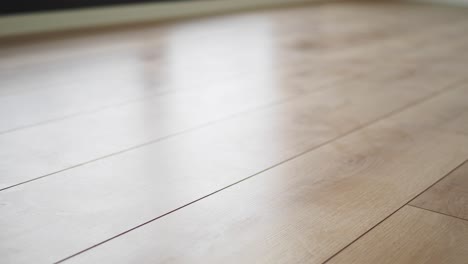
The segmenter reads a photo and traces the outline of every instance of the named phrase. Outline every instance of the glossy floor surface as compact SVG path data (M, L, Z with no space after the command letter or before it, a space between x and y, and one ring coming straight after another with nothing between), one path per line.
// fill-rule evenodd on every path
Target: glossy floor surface
M466 263L468 257L468 121L468 9L420 4L347 1L279 8L160 24L133 26L3 40L0 47L0 263L436 263Z

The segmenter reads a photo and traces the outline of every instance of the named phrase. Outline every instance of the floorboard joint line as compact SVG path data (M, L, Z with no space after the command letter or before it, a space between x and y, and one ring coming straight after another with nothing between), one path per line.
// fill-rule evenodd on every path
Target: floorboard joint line
M361 238L370 232L386 220L399 211L404 207L408 205L411 206L409 203L413 201L415 199L422 193L423 193L441 181L449 175L454 171L462 166L466 163L468 162L468 160L465 160L438 180L432 184L424 190L416 195L411 199L386 217L373 226L368 230L359 236L344 247L327 259L321 264L324 264L328 262L347 248L353 244ZM417 206L412 206L418 208ZM430 211L432 210L427 210ZM454 217L457 218L459 217ZM461 219L464 220L466 219Z
M444 213L429 209L425 208L410 204L406 204L409 206L424 210L434 213L438 214L443 215L454 218L465 221L468 221L468 219L463 218L459 217Z
M362 129L380 121L423 103L429 100L458 87L456 84L450 86L435 92L412 103L394 110L378 118L365 123L345 133L320 144L312 148L302 152L280 162L258 172L228 185L188 203L138 225L87 248L67 257L57 261L56 264L61 263L76 256L126 234L134 230L150 223L195 203L211 196L215 194L247 180L283 164L299 157L322 147L326 145L356 132ZM405 204L369 230L362 235L364 235L404 206L407 204ZM325 263L331 259L334 256L343 250L344 248L324 262ZM354 242L355 240L345 247L345 248Z
M412 199L405 204L409 204L410 203L422 194L424 193L437 184L447 177L455 171L467 163L468 163L468 159L466 160L457 166L448 173L438 180L421 192Z
M172 93L168 91L154 94L149 94L149 95L136 98L125 101L119 103L106 105L85 111L79 111L75 113L70 114L55 118L50 119L27 125L19 126L9 129L0 131L0 135L2 135L14 132L25 129L39 126L55 122L85 115L89 114L93 114L110 109L119 107L134 103L152 99L159 96L163 96L169 94L175 94L176 92ZM185 89L180 91L187 91Z

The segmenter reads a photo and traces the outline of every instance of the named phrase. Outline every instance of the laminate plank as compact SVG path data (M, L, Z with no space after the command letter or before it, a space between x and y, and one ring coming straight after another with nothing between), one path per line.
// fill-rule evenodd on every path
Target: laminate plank
M339 254L330 260L327 264L348 263L357 263L362 264L373 263L430 264L449 263L454 264L461 263L467 263L468 257L468 222L466 221L431 212L410 206L405 206L370 232L358 240Z
M32 261L39 263L56 261L102 241L227 186L278 164L396 111L441 93L441 87L420 85L413 77L386 83L358 80L320 91L268 108L250 113L140 148L90 163L43 179L2 191L0 195L2 202L0 224L3 228L0 234L0 254L4 262L27 263ZM461 145L455 137L448 142L457 141L455 148L452 143L445 146L453 152L439 162L455 155L458 163L458 151ZM449 97L452 106L465 105L461 98L468 90L457 93ZM324 155L322 162L331 157ZM281 180L277 179L278 187L282 185ZM450 113L463 110L459 107ZM439 142L436 137L433 144ZM441 150L441 155L447 153Z
M419 207L461 218L468 219L468 163L467 162L438 183L412 201L410 204ZM468 120L465 120L466 123Z
M231 187L90 249L65 261L72 263L299 263L322 263L404 205L468 158L468 136L446 131L444 125L451 120L431 117L440 112L456 114L461 110L448 104L463 105L468 91L465 87L437 97L382 120Z

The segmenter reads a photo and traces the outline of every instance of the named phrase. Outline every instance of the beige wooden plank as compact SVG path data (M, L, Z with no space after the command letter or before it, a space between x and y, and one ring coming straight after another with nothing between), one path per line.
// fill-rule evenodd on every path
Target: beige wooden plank
M272 107L222 122L125 153L94 162L44 179L2 191L0 197L5 205L1 209L1 225L5 231L0 233L0 254L6 262L52 262L85 248L217 190L311 149L384 116L421 100L440 89L436 87L421 85L417 79L409 78L383 84L379 82L356 80ZM447 110L454 115L465 103L460 98L468 91L457 89L457 93L447 98L454 107ZM454 137L451 141L457 141L453 162L458 162L458 138ZM442 121L437 119L428 121L437 125ZM446 148L451 148L455 144L448 144ZM440 106L432 111L441 111Z
M419 207L450 215L453 216L463 218L468 220L468 163L466 163L458 168L441 181L419 196L409 204ZM468 120L464 121L468 122Z
M465 102L468 89L463 87L406 110L263 173L145 225L70 259L70 263L156 263L321 263L377 224L459 165L468 157L468 136L446 131L444 126L451 121L434 114L442 112L456 115L461 111L465 113L468 107Z
M376 263L427 264L438 264L443 263L458 264L467 263L468 257L468 222L466 221L439 214L410 206L405 206L374 229L351 245L339 254L330 260L327 264L347 263L372 264Z

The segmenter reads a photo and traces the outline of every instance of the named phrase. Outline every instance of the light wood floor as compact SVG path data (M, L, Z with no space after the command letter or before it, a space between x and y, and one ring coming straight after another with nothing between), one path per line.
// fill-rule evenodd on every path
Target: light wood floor
M420 4L345 1L249 12L153 25L145 25L0 40L0 263L8 263L438 263L468 263L468 71L468 9Z

